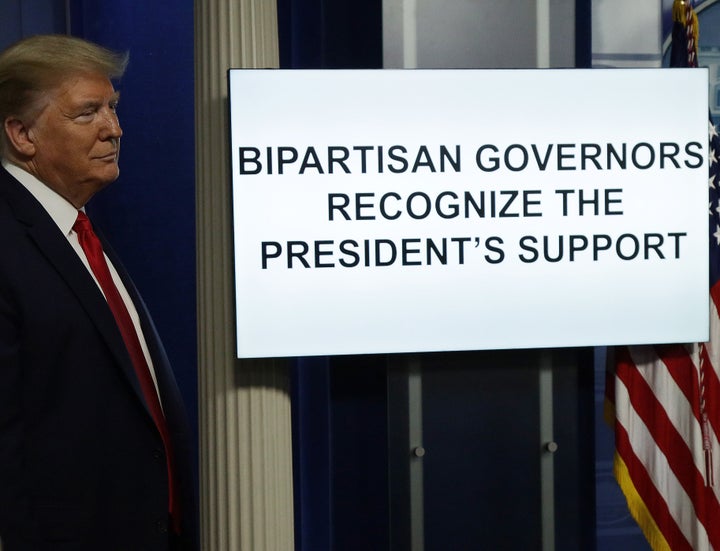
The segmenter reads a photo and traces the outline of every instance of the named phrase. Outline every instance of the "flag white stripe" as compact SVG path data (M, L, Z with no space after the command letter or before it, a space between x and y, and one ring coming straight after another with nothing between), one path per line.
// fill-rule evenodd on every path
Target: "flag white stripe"
M630 400L627 389L620 379L616 379L616 414L618 421L627 429L630 443L641 464L645 467L655 486L666 501L672 516L683 534L691 543L695 551L712 551L705 528L697 521L694 512L694 504L679 482L671 469L665 456L655 442L651 432L632 406Z
M630 347L630 353L639 372L649 385L658 401L662 406L671 422L691 450L698 469L705 478L705 472L702 429L693 413L692 407L680 388L672 377L663 361L655 357L654 362L647 357L647 353L638 354L640 350L653 350L649 347ZM694 365L697 379L699 382L698 353L694 350L694 354L688 354Z

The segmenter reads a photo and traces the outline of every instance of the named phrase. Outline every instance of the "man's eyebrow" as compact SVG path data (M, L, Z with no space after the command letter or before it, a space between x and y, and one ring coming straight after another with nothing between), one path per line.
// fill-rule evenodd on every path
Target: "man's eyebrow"
M98 108L105 104L105 101L100 99L87 99L87 100L79 102L75 108L79 110L91 108ZM110 104L115 104L119 102L120 96L120 92L115 92L108 98L107 103Z

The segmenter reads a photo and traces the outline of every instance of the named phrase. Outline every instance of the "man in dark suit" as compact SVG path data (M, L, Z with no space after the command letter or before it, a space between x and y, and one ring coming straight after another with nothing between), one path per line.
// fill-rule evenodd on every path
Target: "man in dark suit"
M101 236L99 244L83 211L90 197L117 178L121 130L117 116L118 95L110 80L122 76L127 59L83 40L64 36L38 36L20 42L0 54L0 152L3 160L0 170L0 540L3 551L152 551L197 549L197 518L193 470L194 449L181 399L169 363L145 306L117 257Z

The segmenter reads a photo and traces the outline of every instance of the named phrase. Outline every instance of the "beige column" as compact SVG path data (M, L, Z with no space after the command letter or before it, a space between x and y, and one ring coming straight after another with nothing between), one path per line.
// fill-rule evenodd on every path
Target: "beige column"
M234 359L234 337L231 242L231 205L228 132L227 68L278 67L277 20L275 2L271 0L195 0L196 177L198 292L200 461L202 551L288 551L294 549L293 526L290 404L288 368L284 362L271 360L239 361Z

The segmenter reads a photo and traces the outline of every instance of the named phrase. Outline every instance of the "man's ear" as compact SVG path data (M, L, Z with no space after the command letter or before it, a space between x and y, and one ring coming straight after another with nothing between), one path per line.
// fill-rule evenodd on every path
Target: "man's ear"
M31 133L30 128L20 119L11 116L5 119L4 124L4 131L10 148L16 152L19 156L31 158L35 155L36 149Z

